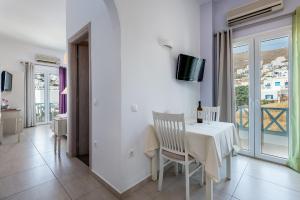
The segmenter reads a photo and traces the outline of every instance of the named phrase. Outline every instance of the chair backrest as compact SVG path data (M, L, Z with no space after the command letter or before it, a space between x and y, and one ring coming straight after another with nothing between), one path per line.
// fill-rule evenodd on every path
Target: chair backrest
M202 116L203 120L208 121L219 121L220 115L220 107L203 107L203 111L202 114L203 112Z
M184 114L170 114L153 112L153 117L155 129L157 133L160 143L161 150L162 149L171 152L179 154L185 154L186 150L185 125Z

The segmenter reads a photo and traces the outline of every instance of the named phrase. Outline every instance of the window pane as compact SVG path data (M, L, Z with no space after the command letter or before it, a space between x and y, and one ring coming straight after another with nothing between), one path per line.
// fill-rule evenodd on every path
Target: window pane
M260 77L261 91L261 102L260 100L261 108L261 147L262 151L261 153L279 157L288 158L288 134L289 128L288 129L289 114L288 116L289 108L288 99L289 95L288 86L289 79L288 75L289 71L288 64L288 56L289 36L277 38L263 41L260 43L261 55Z
M239 136L242 149L249 150L249 45L248 44L244 45L234 45L233 50L234 75L235 100L236 108L236 126L238 129Z
M45 75L41 73L37 73L36 72L34 81L35 87L35 109L36 123L46 122L45 121Z
M50 74L49 77L49 121L53 121L52 120L59 112L59 79L57 75Z

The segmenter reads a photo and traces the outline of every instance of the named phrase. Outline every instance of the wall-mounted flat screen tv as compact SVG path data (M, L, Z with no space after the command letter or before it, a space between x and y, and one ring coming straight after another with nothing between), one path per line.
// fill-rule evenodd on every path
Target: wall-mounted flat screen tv
M176 75L176 79L186 81L196 81L200 82L203 80L205 64L205 59L202 59L187 55L181 54L178 57L177 68Z
M1 91L11 91L12 89L12 74L6 71L2 71L1 76Z

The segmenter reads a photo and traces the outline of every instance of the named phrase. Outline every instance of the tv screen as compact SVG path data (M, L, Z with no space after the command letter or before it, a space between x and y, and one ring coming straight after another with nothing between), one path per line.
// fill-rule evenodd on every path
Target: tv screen
M178 57L176 79L180 80L189 81L196 81L201 82L203 79L205 64L205 59L202 59L187 55L181 54Z
M1 91L11 91L12 89L12 74L6 71L2 71L1 76Z

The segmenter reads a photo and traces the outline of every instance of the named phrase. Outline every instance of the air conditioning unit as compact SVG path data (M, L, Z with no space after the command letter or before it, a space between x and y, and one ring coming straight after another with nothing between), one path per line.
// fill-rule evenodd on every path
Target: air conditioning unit
M257 18L271 14L282 9L283 9L283 0L258 0L254 2L234 9L228 12L227 19L228 26L232 26L250 21Z
M58 64L56 65L60 64L60 59L56 57L45 55L40 54L36 54L35 59L36 62L39 62L51 64Z

